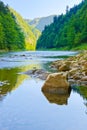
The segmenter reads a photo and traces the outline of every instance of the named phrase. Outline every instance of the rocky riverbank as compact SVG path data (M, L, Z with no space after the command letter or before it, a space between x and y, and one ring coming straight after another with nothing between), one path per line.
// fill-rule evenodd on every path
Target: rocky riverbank
M67 81L69 82L70 86L75 86L73 85L77 86L75 85L82 86L87 86L87 51L83 51L85 52L81 52L81 53L77 55L64 60L56 61L52 63L51 67L53 67L57 68L59 74L61 71L62 73L66 73L67 75Z
M39 78L43 80L45 80L44 85L43 83L42 90L43 92L59 94L67 94L72 86L87 86L87 51L85 51L81 53L76 55L77 56L73 56L64 60L60 60L56 61L51 64L51 68L56 68L56 73L50 73L43 70L33 69L35 70L30 70L24 73L34 77Z

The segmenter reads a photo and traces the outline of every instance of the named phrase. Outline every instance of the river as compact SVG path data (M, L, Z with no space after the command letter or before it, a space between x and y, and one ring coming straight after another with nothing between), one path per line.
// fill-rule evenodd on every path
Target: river
M26 51L24 52L18 52L0 53L0 130L86 130L87 128L87 89L84 87L79 90L73 90L67 95L46 95L41 92L41 88L43 85L44 81L37 78L32 77L23 73L24 72L35 68L40 69L44 69L50 71L55 71L50 69L49 64L53 61L63 59L65 58L76 54L76 52L60 51L40 51L32 52Z

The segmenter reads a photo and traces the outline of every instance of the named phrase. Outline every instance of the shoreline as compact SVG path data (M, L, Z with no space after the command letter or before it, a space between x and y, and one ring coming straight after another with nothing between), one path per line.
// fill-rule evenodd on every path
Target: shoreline
M87 86L87 51L81 51L79 52L75 55L65 59L59 60L52 62L50 66L48 66L52 69L56 69L55 70L54 72L50 72L38 69L35 68L35 69L25 72L25 74L30 75L34 77L38 78L45 81L46 82L49 76L52 75L52 76L55 75L56 72L58 75L62 75L61 74L65 76L66 80L66 82L68 82L70 87L77 86ZM54 83L54 87L55 85L57 83ZM62 83L60 83L60 87L61 85ZM63 82L63 80L61 81Z
M56 68L57 69L57 73L63 72L61 73L67 73L67 79L71 87L72 86L87 86L87 51L81 51L80 53L75 56L73 56L63 60L54 61L51 66L52 68Z
M42 87L42 92L47 93L54 94L65 95L70 92L68 91L71 89L75 90L74 89L78 90L85 87L86 89L87 87L87 51L83 51L83 53L78 54L75 56L73 56L64 60L62 60L54 61L51 66L51 68L57 68L56 73L52 73L48 75Z

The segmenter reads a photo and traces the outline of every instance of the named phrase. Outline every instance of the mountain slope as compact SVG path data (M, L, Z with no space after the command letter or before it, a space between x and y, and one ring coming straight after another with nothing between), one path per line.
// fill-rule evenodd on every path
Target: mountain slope
M40 32L29 25L28 25L20 15L21 14L18 14L15 10L14 11L11 7L10 10L14 15L16 19L17 22L21 28L24 34L25 38L25 48L28 50L35 50L36 46L36 41L40 34ZM37 34L37 35L36 36L36 34Z
M32 27L26 23L22 17L17 12L11 8L9 6L5 5L4 4L1 0L0 3L0 51L4 50L7 51L23 50L35 50L36 48L36 41L40 35L40 31L36 29L33 27Z
M53 15L49 16L40 18L36 18L32 20L26 19L24 20L28 21L26 22L36 28L42 32L43 31L45 26L48 25L50 25L53 21L53 19L55 15Z
M46 49L57 48L59 49L62 48L64 49L65 48L69 50L74 48L75 49L87 49L87 0L83 0L85 1L82 1L79 5L75 6L69 10L68 9L65 15L61 14L60 16L56 17L54 17L54 21L50 26L46 26L43 32L42 33L41 37L38 39L37 44L37 49L42 48Z

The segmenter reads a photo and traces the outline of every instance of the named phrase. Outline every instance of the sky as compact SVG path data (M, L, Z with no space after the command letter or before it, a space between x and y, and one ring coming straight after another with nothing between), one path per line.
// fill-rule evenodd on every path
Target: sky
M23 18L26 18L31 19L39 17L43 17L56 14L58 15L62 13L65 13L66 7L68 4L69 8L70 8L74 6L75 5L79 4L82 0L0 0L2 1L6 4L7 4L14 9L19 13L20 13Z

